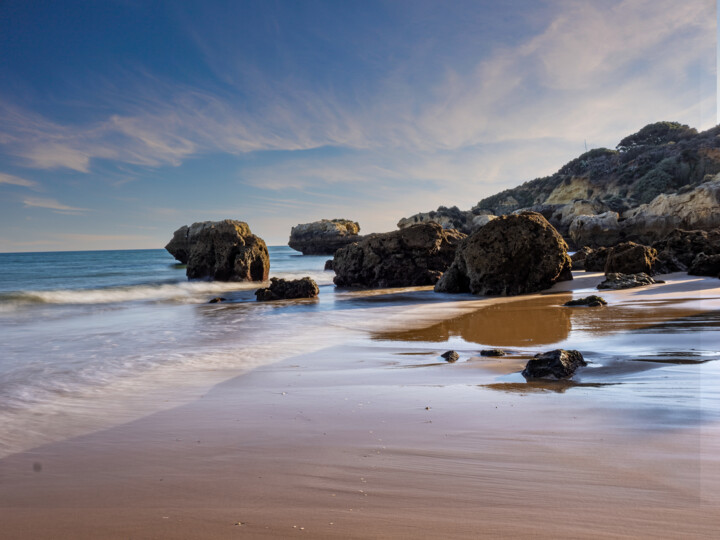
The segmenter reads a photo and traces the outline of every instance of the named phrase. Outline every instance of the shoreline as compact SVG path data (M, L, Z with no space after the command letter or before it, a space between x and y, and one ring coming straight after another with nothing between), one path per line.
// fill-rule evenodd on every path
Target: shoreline
M539 322L558 309L546 303L557 293L577 295L595 277L580 272L580 278L541 294L487 301L467 299L400 307L379 323L366 322L345 342L262 366L213 386L197 400L117 426L47 445L0 459L0 513L6 533L15 538L186 538L285 537L301 533L313 538L468 537L616 537L631 536L710 537L720 526L720 418L702 406L719 395L713 380L705 382L701 373L716 374L715 361L694 365L654 365L641 372L608 371L619 386L592 386L608 374L580 373L580 385L563 388L527 385L513 378L524 354L556 346L542 343L542 326L532 334L535 340L522 345L523 328L516 328L518 355L505 361L472 357L482 346L467 329L483 325L471 317L493 306L500 318L534 301ZM720 309L720 281L672 275L666 285L602 293L614 308L638 317L619 319L608 334L600 311L572 311L570 339L594 345L602 334L605 343L660 342L673 332L671 323ZM643 377L652 381L654 390L671 388L662 380L675 373L687 386L668 401L698 390L698 402L678 407L644 394ZM462 362L447 365L432 356L451 347L461 352ZM646 332L643 321L670 321L650 334L628 334L634 327ZM706 330L697 330L694 339L715 335L715 319L708 319ZM588 345L591 360L604 362L602 347ZM382 304L384 292L368 292L368 305ZM352 320L336 312L340 332ZM647 416L662 404L669 414ZM697 384L687 370L700 374ZM599 324L599 334L587 329Z

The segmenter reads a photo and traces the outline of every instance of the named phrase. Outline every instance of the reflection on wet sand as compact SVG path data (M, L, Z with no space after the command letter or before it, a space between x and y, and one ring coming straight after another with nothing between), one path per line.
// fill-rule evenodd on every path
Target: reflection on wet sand
M612 305L598 308L564 307L564 303L571 298L571 294L553 294L527 299L488 305L477 310L424 328L407 330L378 332L372 335L372 339L383 341L410 341L443 342L452 337L459 337L468 342L497 347L528 347L553 344L569 339L571 332L598 335L606 335L623 331L664 332L685 332L691 329L699 330L720 326L720 312L703 312L697 308L674 306L681 301L639 301L632 305Z
M556 294L518 301L489 305L478 310L434 325L427 328L390 332L377 332L371 338L375 340L392 341L416 341L443 342L454 336L458 336L466 341L493 346L528 346L554 343L566 339L571 329L571 310L560 306L571 298L571 294Z
M562 393L571 388L597 388L621 383L587 383L577 382L570 380L559 380L557 381L538 381L493 383L480 386L494 390L512 393L526 394L529 393L544 393L549 392Z

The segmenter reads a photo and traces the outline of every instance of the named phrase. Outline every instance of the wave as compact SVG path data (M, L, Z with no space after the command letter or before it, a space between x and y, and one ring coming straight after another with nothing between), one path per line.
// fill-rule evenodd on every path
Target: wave
M185 303L206 303L209 295L217 295L230 292L255 290L267 284L260 282L219 282L185 281L181 282L162 283L87 289L34 290L0 293L0 311L11 311L20 306L36 304L56 304L75 305L108 304L138 301L171 301ZM288 279L296 279L309 275L320 285L332 284L332 272L280 272L272 276Z

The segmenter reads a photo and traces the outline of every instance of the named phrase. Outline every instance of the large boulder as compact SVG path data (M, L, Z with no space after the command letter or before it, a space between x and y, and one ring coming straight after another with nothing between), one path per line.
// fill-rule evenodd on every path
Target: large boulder
M544 379L555 380L566 379L572 377L578 368L587 365L581 353L576 350L571 350L557 349L552 351L535 355L534 358L528 361L522 375L527 379Z
M588 246L593 247L613 245L618 242L621 237L621 228L618 220L619 216L617 212L608 211L603 213L595 215L579 215L575 217L569 226L569 235L572 242L578 246Z
M444 229L437 223L430 222L416 224L403 229L381 234L372 235L338 250L333 258L333 268L336 274L333 282L338 286L371 288L434 285L453 260L456 248L465 235L453 229Z
M267 281L270 266L268 250L264 241L259 237L252 234L248 225L244 222L226 219L218 222L207 221L194 223L190 226L183 226L175 232L171 241L167 244L166 249L178 260L187 265L186 274L189 279L208 279L222 281Z
M624 242L609 249L604 270L605 274L612 273L632 274L645 273L651 275L654 273L654 264L657 258L657 252L654 248L631 242Z
M480 295L514 295L534 292L546 289L562 279L571 279L571 260L567 252L567 245L561 236L542 215L532 212L500 216L486 225L461 243L452 265L436 285L435 291L452 293L467 292Z
M336 250L360 239L359 234L360 227L358 223L344 219L335 219L331 220L323 219L323 220L299 225L292 227L288 245L293 249L301 252L305 255L333 255Z
M274 277L271 280L269 287L258 289L255 294L258 301L272 301L288 299L309 298L313 298L317 297L319 293L319 289L315 281L309 277L293 280L286 280Z

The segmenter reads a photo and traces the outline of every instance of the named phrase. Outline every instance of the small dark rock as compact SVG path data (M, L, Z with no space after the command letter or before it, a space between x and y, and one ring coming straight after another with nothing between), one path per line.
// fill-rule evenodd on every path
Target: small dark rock
M333 259L330 259L325 262L324 269L326 271L333 271L334 269L333 263Z
M227 301L227 299L223 297L214 297L216 298L212 298L208 303L212 304L217 303L223 302Z
M587 365L581 353L576 350L569 350L558 349L551 351L535 355L533 359L529 360L522 374L526 379L545 379L556 380L570 378L579 367Z
M573 300L566 302L564 306L574 307L575 306L581 306L594 307L606 305L607 303L603 298L595 295L592 295L587 297Z
M311 278L307 277L296 280L286 280L273 277L269 287L257 290L255 293L258 301L271 301L287 299L308 298L312 298L317 297L319 290L318 286Z
M597 286L598 289L614 289L612 290L632 288L654 284L660 284L665 282L663 281L654 279L645 273L630 274L612 273L606 274L606 279Z
M448 362L452 363L456 362L459 358L459 354L455 351L453 349L442 354L441 357L445 359Z
M490 357L498 357L505 356L506 352L501 349L487 349L479 351L481 356Z

